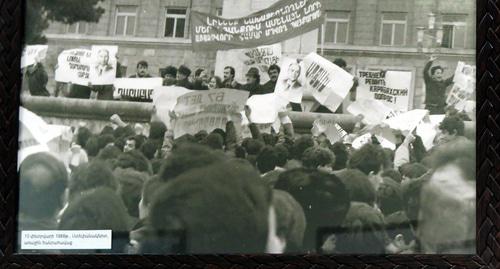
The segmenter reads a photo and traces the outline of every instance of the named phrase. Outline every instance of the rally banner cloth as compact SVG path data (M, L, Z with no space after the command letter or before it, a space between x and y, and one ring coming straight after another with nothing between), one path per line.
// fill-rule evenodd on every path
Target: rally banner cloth
M163 82L163 78L119 78L114 81L114 91L113 95L114 99L119 99L128 101L151 102L153 101L153 97L154 89L162 86Z
M152 97L156 112L156 117L166 125L170 130L171 124L170 112L174 110L178 98L183 95L194 91L190 90L183 87L175 86L162 86L154 89Z
M48 45L29 45L24 48L24 49L22 53L21 62L21 68L24 68L28 66L32 65L46 58L47 51L48 49Z
M390 70L392 71L376 70L358 70L357 75L359 79L359 84L357 88L357 99L363 99L376 100L380 101L397 112L407 112L410 106L410 91L412 84L412 72L406 71L398 71Z
M68 50L65 50L59 54L58 59L58 63L57 68L55 72L55 81L59 82L70 83L84 86L88 86L90 82L91 63L91 59L92 55L91 50L83 49L72 49Z
M229 115L237 116L243 110L250 92L231 89L214 89L216 90L190 92L179 97L175 106L174 111L177 117L174 128L174 139L186 134L195 134L202 130L210 132L218 128L225 130L225 126ZM238 127L240 122L234 124Z
M191 37L194 50L220 50L242 48L247 48L273 44L292 38L316 29L324 22L323 0L282 0L266 9L262 10L242 18L227 19L218 17L210 14L191 11Z
M245 75L249 70L250 68L254 67L258 69L260 74L260 82L263 84L269 81L268 70L272 64L279 64L282 56L282 47L281 43L271 45L261 46L253 48L228 50L217 54L216 59L215 74L223 74L225 67L232 66L235 70L235 80L241 83L246 81Z
M459 61L456 68L454 78L454 84L447 97L446 103L450 106L454 106L457 110L462 111L466 110L467 101L474 99L475 87L476 78L475 80L476 66L468 65L463 62Z
M325 106L332 111L336 111L346 97L353 85L353 76L328 60L313 52L307 55L304 59L305 78L306 78L305 90L311 92L313 97L321 104Z

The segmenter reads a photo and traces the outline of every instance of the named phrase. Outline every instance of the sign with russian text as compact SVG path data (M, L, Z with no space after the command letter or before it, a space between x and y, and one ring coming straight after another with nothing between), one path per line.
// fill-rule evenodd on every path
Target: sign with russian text
M410 92L412 80L412 72L406 71L395 71L373 70L358 70L357 75L359 80L359 84L357 88L357 99L369 99L381 101L387 106L398 112L404 112L408 111L410 103Z
M117 78L114 82L114 91L113 95L114 99L118 99L122 100L131 101L152 102L154 89L162 86L163 82L163 78Z
M88 86L90 81L91 61L91 51L86 49L72 49L63 51L58 57L58 63L57 68L55 72L55 81L59 82L70 83L79 85Z
M179 97L175 106L174 111L177 117L174 129L174 139L185 134L195 134L202 130L210 132L218 128L225 130L228 115L238 115L243 111L250 92L230 89L217 89L206 91L196 91L185 94ZM238 127L239 124L234 123Z
M328 60L313 52L308 55L304 58L304 67L306 82L305 86L307 91L311 92L314 98L321 104L325 106L332 111L336 111L346 97L353 85L353 76L346 71L334 64Z
M22 53L21 62L21 68L25 68L26 67L34 64L37 63L46 58L47 51L48 49L48 45L29 45L24 48L24 49Z
M264 45L274 44L289 39L316 29L324 22L323 0L281 0L270 7L242 18L227 19L215 16L207 13L191 12L191 37L194 50L219 50L256 47Z

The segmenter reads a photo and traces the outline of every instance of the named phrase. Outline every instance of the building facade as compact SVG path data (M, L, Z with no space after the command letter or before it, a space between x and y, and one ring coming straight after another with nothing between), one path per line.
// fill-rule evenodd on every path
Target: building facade
M439 64L445 67L445 73L451 76L458 60L474 63L475 57L475 31L476 16L475 1L469 0L324 0L326 15L325 22L321 28L309 34L300 42L332 61L336 58L344 58L354 75L357 70L374 69L411 71L413 79L411 93L411 107L420 108L424 100L423 68L430 54L435 52L440 58ZM158 75L159 69L169 65L185 64L193 70L202 66L214 71L216 52L192 52L191 47L189 17L190 11L200 11L227 17L241 16L267 7L276 1L250 0L105 0L101 4L105 11L98 23L88 23L82 22L70 25L54 22L45 32L49 46L49 50L46 63L49 74L53 75L58 55L62 50L101 44L119 45L119 62L127 67L127 75L134 74L136 63L141 60L148 61L152 75ZM442 28L441 43L436 43L436 32L432 29L419 30L419 26L429 28L429 20L434 20L436 29ZM296 45L298 42L284 42L285 47Z

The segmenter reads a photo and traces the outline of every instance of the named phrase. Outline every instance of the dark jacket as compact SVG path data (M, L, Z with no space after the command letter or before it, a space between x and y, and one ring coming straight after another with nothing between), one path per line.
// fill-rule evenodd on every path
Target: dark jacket
M246 84L241 87L241 90L244 90L250 92L250 93L249 97L254 95L265 94L262 89L262 87L261 85L256 83L251 83L253 84Z
M204 85L203 84L201 80L196 80L193 84L193 89L196 90L208 90L208 86Z
M241 89L242 87L242 85L237 82L235 82L234 88L232 85L233 80L231 80L227 79L222 82L223 86L223 88L234 89Z
M193 84L186 79L182 80L177 80L176 85L177 86L187 88L187 89L191 89L191 91L194 87Z
M26 79L28 86L29 91L32 96L51 96L46 87L48 80L48 76L46 71L41 63L36 64L28 67L26 73Z
M274 82L270 80L269 81L262 85L261 88L261 94L265 94L272 93L275 91L276 83L276 81Z
M149 74L147 74L143 77L139 77L138 74L133 74L135 75L132 75L128 78L151 78L153 77Z
M426 65L423 72L426 90L426 96L425 100L426 108L430 110L431 114L444 114L444 108L446 105L446 88L453 83L453 76L452 76L445 80L441 81L435 81L431 76L429 72L433 62L429 61Z

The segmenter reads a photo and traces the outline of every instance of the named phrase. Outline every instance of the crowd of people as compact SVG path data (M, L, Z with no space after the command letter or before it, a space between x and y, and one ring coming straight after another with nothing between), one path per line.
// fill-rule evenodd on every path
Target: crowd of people
M112 250L79 250L75 252L148 254L195 253L472 253L474 248L475 160L475 143L464 137L464 120L450 109L440 125L434 147L427 152L419 136L397 133L396 150L384 149L374 135L368 144L355 149L349 139L331 143L324 133L313 135L297 135L285 111L279 115L282 125L280 132L261 133L256 124L249 122L252 138L242 139L236 130L233 116L228 116L227 128L174 138L173 130L161 122L151 121L147 127L124 123L117 114L112 116L109 124L98 133L93 133L83 125L75 130L71 158L62 162L48 153L38 153L28 156L20 165L20 195L19 230L113 230ZM355 137L363 132L363 125L359 122L348 137ZM237 85L225 78L223 85ZM60 250L65 254L74 250ZM464 220L458 225L456 219Z

